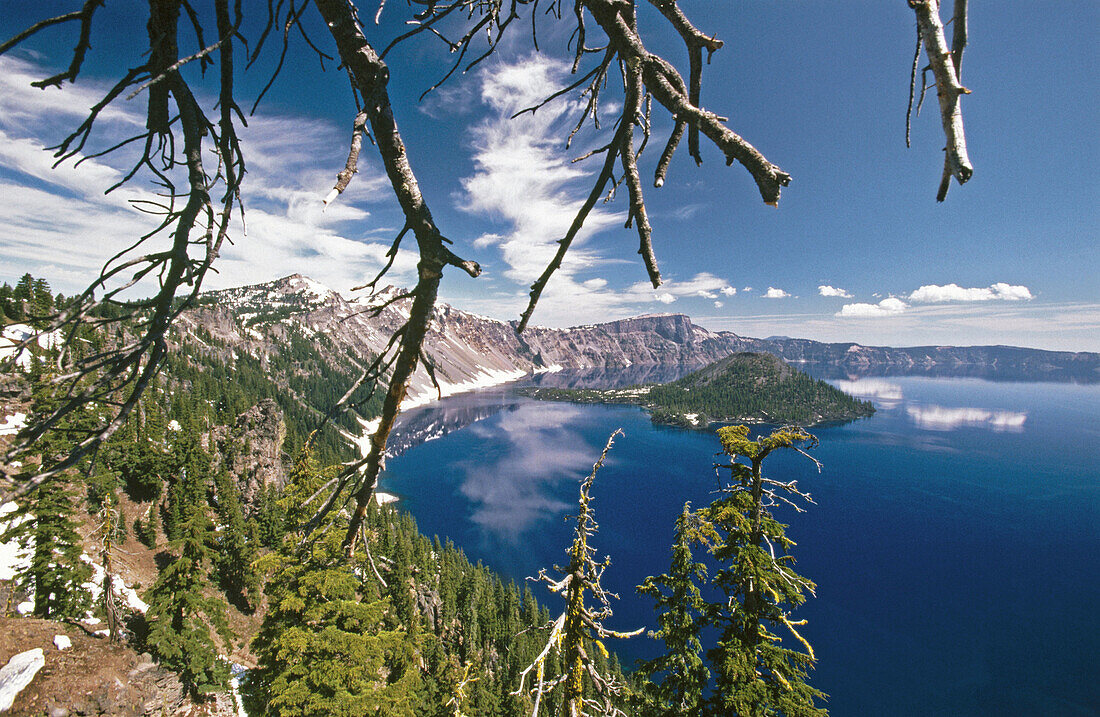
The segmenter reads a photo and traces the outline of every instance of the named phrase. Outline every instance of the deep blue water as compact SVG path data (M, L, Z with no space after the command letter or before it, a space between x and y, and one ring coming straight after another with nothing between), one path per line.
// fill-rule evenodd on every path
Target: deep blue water
M780 513L795 541L799 572L818 583L817 595L799 610L820 661L811 682L830 695L828 706L832 715L1100 715L1100 385L992 382L976 379L889 377L840 383L847 391L872 397L879 411L872 418L841 426L819 427L821 474L800 456L773 454L764 465L775 477L796 478L818 501L806 514ZM600 531L594 545L613 559L604 579L623 598L615 607L614 627L654 626L652 604L633 592L646 575L667 571L673 521L686 500L698 506L710 501L716 484L711 462L719 444L713 434L652 426L644 412L636 408L535 402L502 390L451 398L413 417L421 426L452 431L390 460L382 488L399 494L425 534L448 536L474 558L518 580L564 560L579 478L589 472L610 432L624 428L592 490ZM646 637L618 644L625 661L654 654L656 646ZM539 594L553 611L555 597Z

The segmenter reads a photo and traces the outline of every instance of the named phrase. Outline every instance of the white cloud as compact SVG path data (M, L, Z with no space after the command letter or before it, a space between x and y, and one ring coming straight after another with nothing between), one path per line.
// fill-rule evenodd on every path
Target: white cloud
M721 293L726 296L733 296L737 293L737 289L731 286L726 286L721 289Z
M751 292L753 291L753 287L749 286L746 286L741 290L746 293Z
M665 292L663 293L655 294L654 299L659 302L666 304L670 304L676 301L676 297L669 293Z
M866 318L893 316L903 313L908 307L903 301L894 297L889 297L875 304L863 303L846 304L834 315L839 317Z
M713 302L715 308L722 308L724 305L723 301L717 300Z
M852 295L847 290L826 285L819 285L818 289L820 296L829 297L852 298Z
M769 287L763 295L763 298L776 299L786 298L790 297L790 294L784 290L769 286Z
M511 227L498 234L483 235L477 242L480 247L496 246L507 266L503 276L519 284L528 285L547 267L583 202L584 191L575 191L591 181L599 160L574 165L561 146L561 124L575 108L575 101L558 101L512 119L513 113L540 101L559 88L569 69L567 64L539 55L510 64L499 63L479 74L482 102L490 107L491 115L474 128L473 174L462 180L461 210L502 220ZM621 221L617 213L594 207L544 295L562 294L583 295L587 292L575 275L602 262L598 254L586 245L593 234Z
M102 192L133 166L136 143L99 159L78 155L54 169L53 156L42 147L54 144L80 123L89 107L100 99L108 88L92 80L45 91L29 87L29 82L49 73L26 60L0 57L0 92L5 99L0 119L0 193L0 264L13 273L27 271L48 277L56 289L67 293L84 288L105 260L154 228L156 219L137 211L132 202L156 200L154 189L139 174L132 182L105 196ZM392 204L391 193L379 191L389 184L369 156L360 157L360 171L344 195L326 209L321 202L346 159L347 130L310 117L265 114L254 116L240 133L249 169L241 193L247 212L231 225L230 238L204 288L242 285L302 271L329 285L342 289L371 278L386 261L384 256L396 231L373 219L364 206L378 197ZM143 130L143 103L119 103L102 112L86 151L100 150ZM401 250L392 270L394 283L415 278L415 254ZM168 237L153 237L148 248L162 249Z
M965 302L1000 300L1010 301L1031 300L1033 296L1028 287L1021 285L1011 285L1003 282L999 282L986 287L963 288L953 283L945 285L923 285L909 296L910 301L924 303Z

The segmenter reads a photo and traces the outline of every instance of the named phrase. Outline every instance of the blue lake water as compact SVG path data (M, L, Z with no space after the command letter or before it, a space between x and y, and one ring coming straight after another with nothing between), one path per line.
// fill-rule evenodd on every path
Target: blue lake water
M807 513L779 512L795 542L799 572L818 583L817 595L796 613L810 620L804 631L820 659L811 682L830 695L827 705L834 715L1100 715L1100 386L894 376L832 382L877 404L875 417L840 426L819 427L821 473L800 456L774 454L765 465L774 477L797 478L818 502ZM624 429L595 483L596 548L612 557L605 585L621 595L612 626L622 629L655 625L651 602L633 591L646 575L667 571L673 521L686 500L698 507L713 499L716 485L712 462L719 445L714 434L653 426L640 408L538 402L515 396L507 388L454 397L408 416L407 430L438 438L415 446L390 461L381 487L400 496L425 533L449 537L472 557L518 580L564 560L579 479L588 472L611 431ZM653 655L658 646L643 636L616 646L625 663ZM538 597L555 611L555 598L544 593Z

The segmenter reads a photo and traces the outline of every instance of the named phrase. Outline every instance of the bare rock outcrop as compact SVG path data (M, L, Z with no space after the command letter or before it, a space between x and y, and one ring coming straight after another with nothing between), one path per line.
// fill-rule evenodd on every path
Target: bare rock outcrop
M267 486L284 486L288 472L281 449L287 433L282 411L273 399L264 399L238 416L233 426L222 426L214 429L214 438L218 448L217 453L226 463L227 470L237 482L245 511L248 515L253 512L257 496Z

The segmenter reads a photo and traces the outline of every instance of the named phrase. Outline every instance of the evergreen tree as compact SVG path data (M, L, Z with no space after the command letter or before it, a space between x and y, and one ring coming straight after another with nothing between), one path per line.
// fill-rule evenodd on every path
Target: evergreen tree
M243 611L251 612L257 604L259 585L259 580L253 565L257 557L258 538L244 517L237 485L223 469L215 477L217 512L220 527L216 534L216 568L220 583L231 602Z
M28 507L19 512L32 517L7 534L5 539L22 535L33 539L34 548L29 563L17 576L19 582L25 586L33 586L35 616L50 619L78 619L83 617L91 605L90 596L84 585L91 577L91 567L82 560L82 540L76 526L73 491L64 477L58 476L46 481L31 493Z
M524 694L526 675L535 672L530 692L534 701L533 714L538 714L544 696L560 698L560 703L551 708L566 717L581 717L592 714L593 707L599 710L598 714L614 717L624 715L620 705L624 702L624 686L620 675L608 669L608 652L602 641L610 637L624 639L640 634L642 629L627 633L607 629L603 622L612 616L610 601L615 596L604 589L601 583L603 573L610 564L609 557L600 562L595 561L595 548L588 542L598 529L591 506L590 488L616 436L623 434L620 428L612 433L592 472L581 482L573 543L567 551L569 562L560 579L551 578L543 568L538 579L566 600L566 608L554 621L545 625L550 632L544 648L521 673L519 686L514 694Z
M665 643L664 654L641 665L641 673L647 676L653 685L642 709L648 715L690 715L699 713L710 674L704 662L699 633L709 608L697 585L706 581L707 572L704 564L694 561L690 543L708 540L714 531L690 511L690 504L685 504L683 511L677 519L669 573L647 578L637 591L654 599L659 629L651 634Z
M795 543L786 536L785 527L774 518L770 507L782 501L793 505L792 498L809 500L809 495L798 489L795 481L783 482L762 476L761 463L772 451L789 448L808 456L799 445L816 446L816 438L799 428L785 427L752 441L746 426L731 426L718 430L723 449L731 462L721 467L729 470L731 480L722 497L697 513L709 526L704 535L719 566L712 583L725 593L727 600L715 606L715 623L721 632L717 646L708 652L715 675L715 690L708 709L714 715L818 717L827 713L815 703L826 695L808 684L808 671L816 660L811 646L795 628L805 622L792 620L790 611L804 602L806 592L814 593L815 585L792 570L794 559L788 551ZM784 646L782 636L773 631L781 626L806 652Z
M36 616L51 619L82 618L90 605L90 597L83 584L92 577L90 566L81 559L83 548L76 518L75 496L68 475L58 475L44 482L20 501L20 508L5 538L22 537L33 540L34 547L30 562L18 575L19 583L33 587ZM57 401L48 375L37 361L32 364L32 420L41 420L56 408ZM47 470L69 449L65 431L73 421L68 418L58 429L47 434L36 444L40 470ZM26 516L23 521L18 520L19 515Z
M265 557L260 563L272 573L268 585L269 610L253 646L261 666L250 675L250 690L264 713L281 717L324 714L337 716L384 715L412 717L419 714L421 684L414 647L405 630L395 624L388 598L379 599L369 563L360 550L348 561L340 546L347 520L339 517L332 523L318 528L301 549L302 533L289 532L279 550ZM301 526L309 516L304 501L326 481L304 456L295 468L283 502L292 523Z
M226 621L224 600L213 594L208 574L214 559L209 543L213 527L204 503L190 503L186 509L186 518L176 527L181 537L169 546L176 554L168 565L163 569L146 597L150 607L145 616L150 626L146 644L163 665L180 673L184 686L194 698L202 701L210 692L226 689L229 673L227 663L221 659L211 629L216 629L226 645L233 640Z

